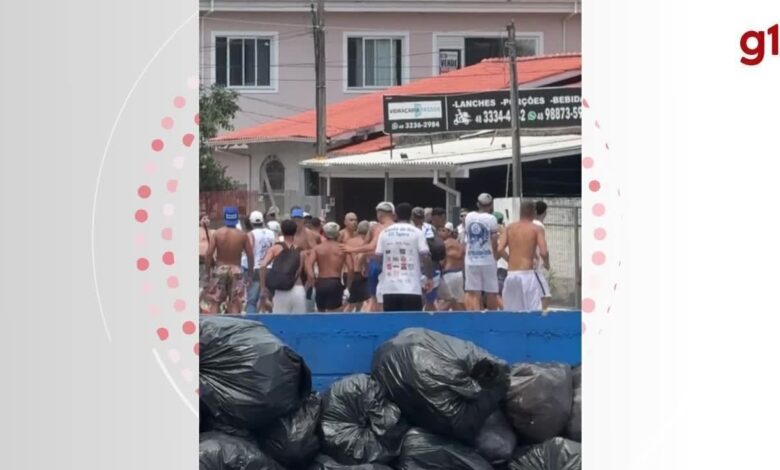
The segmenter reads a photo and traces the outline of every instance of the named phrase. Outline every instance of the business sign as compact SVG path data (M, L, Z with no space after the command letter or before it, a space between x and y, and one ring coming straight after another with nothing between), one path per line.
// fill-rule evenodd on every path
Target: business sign
M460 69L461 51L458 49L440 49L439 52L439 73L441 74L455 70Z
M509 90L452 95L426 96L385 97L386 108L385 133L425 133L507 129L511 128L511 103ZM520 127L533 129L573 127L581 126L581 88L561 87L563 88L537 88L518 91L518 121ZM403 127L393 127L387 118L387 104L398 98L414 101L427 100L444 102L445 108L444 122L440 128L417 124L417 119L407 112Z
M446 131L445 111L446 105L443 97L411 96L384 96L384 112L385 132L390 133L431 133L442 132Z

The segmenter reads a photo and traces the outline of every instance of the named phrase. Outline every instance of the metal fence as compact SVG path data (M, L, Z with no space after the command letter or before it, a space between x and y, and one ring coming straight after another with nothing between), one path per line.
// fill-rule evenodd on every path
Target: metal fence
M552 307L581 308L581 207L577 205L553 205L552 201L547 201L548 205L547 215L544 221L546 238L550 255L550 269L547 275L552 295Z

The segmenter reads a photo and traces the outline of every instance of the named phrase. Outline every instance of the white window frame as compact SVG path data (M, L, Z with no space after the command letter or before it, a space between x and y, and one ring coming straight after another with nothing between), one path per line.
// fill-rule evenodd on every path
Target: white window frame
M409 56L410 44L408 31L361 31L357 32L344 32L342 44L343 70L343 84L342 91L345 93L366 93L389 88L384 86L373 86L349 87L348 82L349 73L348 70L349 65L348 50L348 42L350 38L377 39L401 39L402 42L401 47L402 54L401 63L401 85L408 83L410 79L410 71Z
M463 44L459 49L461 58L461 68L465 67L465 38L476 38L483 37L488 38L503 37L507 36L505 32L485 32L463 31L461 32L435 32L432 36L432 50L435 51L432 58L432 75L439 75L439 52L440 48L439 41L439 37L459 37L464 39ZM516 33L516 39L536 39L538 42L538 48L537 55L544 55L544 32L524 32L520 31Z
M279 49L278 32L256 31L212 31L211 36L211 70L209 83L216 83L216 38L224 36L228 39L227 43L229 48L230 39L270 39L270 69L269 74L270 82L270 86L233 86L229 85L229 76L226 86L226 88L242 93L277 93L279 90L279 82L278 78L279 66ZM227 66L229 70L229 64Z

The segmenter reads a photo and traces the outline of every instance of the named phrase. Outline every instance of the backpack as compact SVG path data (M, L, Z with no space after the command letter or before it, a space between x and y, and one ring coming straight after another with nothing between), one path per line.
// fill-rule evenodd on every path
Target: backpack
M437 237L427 239L427 240L432 261L435 262L439 262L443 261L446 257L446 250L445 246L444 241Z
M276 243L282 246L282 251L274 259L266 280L266 286L270 289L284 291L291 290L294 286L297 280L300 266L300 249L297 247L290 248L284 243Z

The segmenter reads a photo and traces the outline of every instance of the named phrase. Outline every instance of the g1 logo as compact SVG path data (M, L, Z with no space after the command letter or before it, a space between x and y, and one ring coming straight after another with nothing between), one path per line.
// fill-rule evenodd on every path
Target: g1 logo
M766 32L762 31L747 31L742 35L740 43L742 51L744 55L740 60L744 65L753 66L758 65L763 62L765 56L766 40L766 35L768 35L771 46L771 55L777 56L780 55L780 45L778 39L778 24L773 25Z

